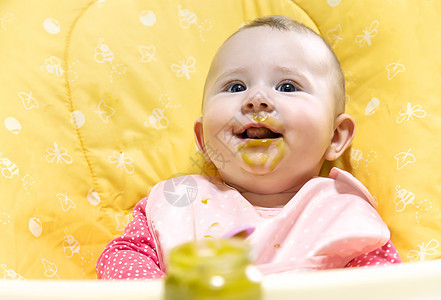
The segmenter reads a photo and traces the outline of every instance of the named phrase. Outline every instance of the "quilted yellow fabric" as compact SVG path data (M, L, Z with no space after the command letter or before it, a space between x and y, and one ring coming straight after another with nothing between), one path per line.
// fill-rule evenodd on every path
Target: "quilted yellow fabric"
M82 279L96 278L94 268L97 258L109 240L120 234L130 219L131 210L155 183L180 173L199 173L207 171L195 146L192 129L194 119L199 116L203 83L211 59L221 42L246 21L267 14L282 14L290 16L321 32L334 48L342 63L347 82L347 111L355 117L358 127L353 147L338 164L351 171L365 183L379 202L380 212L392 230L392 239L405 261L440 258L440 212L441 178L437 171L440 127L438 101L440 97L441 35L434 29L439 27L441 5L437 1L403 2L377 0L364 3L341 0L316 1L186 0L160 1L112 0L40 1L36 4L21 0L0 3L0 104L0 238L0 278L13 279L33 278Z

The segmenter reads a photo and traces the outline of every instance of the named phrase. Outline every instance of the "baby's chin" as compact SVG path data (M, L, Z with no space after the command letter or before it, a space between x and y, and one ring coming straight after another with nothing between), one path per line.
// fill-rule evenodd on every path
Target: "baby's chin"
M277 194L284 193L288 191L297 190L297 187L293 187L289 182L281 182L280 177L273 174L274 176L268 174L264 175L259 175L254 173L253 175L249 175L244 178L237 178L237 176L234 176L227 178L221 176L225 183L243 193L247 192L256 194L267 195L272 195Z
M271 174L274 170L273 168L269 168L268 166L261 165L257 165L251 166L247 165L243 167L241 167L242 171L250 176L257 176L259 180L261 178L259 177L267 176Z
M252 175L263 176L271 174L279 166L286 155L286 145L282 136L277 138L253 139L247 139L238 146L238 151L236 159L239 167L246 173Z
M245 199L250 203L255 206L260 207L282 207L288 203L297 192L297 189L293 189L292 187L289 187L288 190L284 187L271 183L267 183L257 182L251 183L247 182L245 183L241 183L240 185L229 183L232 187L236 188Z

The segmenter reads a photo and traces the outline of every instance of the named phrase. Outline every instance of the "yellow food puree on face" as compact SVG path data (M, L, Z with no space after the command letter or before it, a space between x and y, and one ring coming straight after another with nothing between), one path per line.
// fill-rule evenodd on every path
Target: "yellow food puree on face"
M284 141L281 137L276 139L257 139L249 140L245 143L238 146L237 148L240 153L243 160L247 164L252 167L268 167L270 172L274 169L284 156L286 151L286 146ZM276 151L270 151L274 149L274 146Z

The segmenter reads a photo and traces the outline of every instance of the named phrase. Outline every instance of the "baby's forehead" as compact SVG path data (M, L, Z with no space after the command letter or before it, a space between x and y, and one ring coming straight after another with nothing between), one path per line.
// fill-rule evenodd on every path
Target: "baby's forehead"
M267 26L260 26L258 27L242 28L232 34L229 38L224 41L223 45L227 44L231 41L234 41L237 37L242 38L246 38L247 36L258 35L296 42L294 41L301 40L309 44L313 44L320 47L327 47L322 37L313 31L308 29L289 27L291 28L285 29L274 28ZM271 39L265 39L269 42L271 42ZM264 38L261 42L265 42Z
M332 63L333 57L333 53L328 49L327 45L322 39L314 33L307 32L303 30L283 30L261 26L257 27L243 29L235 33L223 43L213 59L208 76L213 75L217 77L227 69L233 69L239 66L248 67L255 64L271 64L279 70L298 69L318 74L327 74L339 64Z
M234 52L253 52L260 53L265 46L270 46L274 43L285 43L287 50L294 46L296 51L292 51L291 55L295 56L305 52L311 54L312 58L311 62L323 63L330 62L334 57L333 52L324 40L317 34L311 30L294 28L284 29L273 28L266 26L256 27L241 29L229 37L221 46L218 50L213 60L214 61L220 57L226 52ZM274 56L278 55L278 51L273 51ZM244 48L244 40L250 43L245 42Z

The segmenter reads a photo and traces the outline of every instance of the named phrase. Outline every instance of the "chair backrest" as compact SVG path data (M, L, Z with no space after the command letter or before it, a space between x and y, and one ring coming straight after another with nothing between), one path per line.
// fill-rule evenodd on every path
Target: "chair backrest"
M3 243L0 249L0 278L20 279L25 278L95 278L95 262L108 241L120 234L130 219L130 211L155 183L181 173L201 173L207 171L193 141L193 122L200 114L203 83L212 57L220 44L245 21L267 14L288 15L319 31L333 47L340 60L346 76L347 111L356 118L357 130L352 149L336 164L350 171L368 187L379 203L379 211L392 231L392 239L405 261L440 258L441 225L439 221L441 186L441 176L438 170L441 124L439 116L441 49L439 26L441 3L434 1L395 2L378 0L368 2L287 0L267 1L208 0L164 1L114 0L43 1L37 4L18 0L0 3L0 100L2 104L0 114L0 234Z

